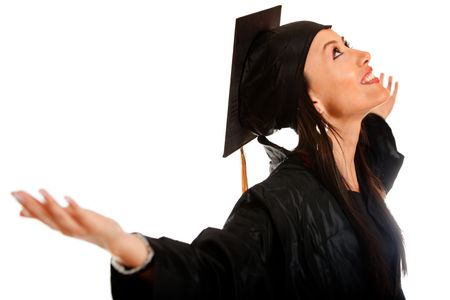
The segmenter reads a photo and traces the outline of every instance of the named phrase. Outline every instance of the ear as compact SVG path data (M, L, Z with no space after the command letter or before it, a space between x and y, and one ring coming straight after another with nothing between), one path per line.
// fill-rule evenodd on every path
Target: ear
M324 107L323 103L321 102L319 98L314 95L315 94L310 93L310 97L312 101L314 106L316 109L318 113L322 115L325 110Z

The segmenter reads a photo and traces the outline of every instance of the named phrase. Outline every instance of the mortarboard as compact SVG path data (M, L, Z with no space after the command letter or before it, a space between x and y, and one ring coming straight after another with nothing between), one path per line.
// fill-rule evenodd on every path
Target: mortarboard
M304 66L310 45L317 33L323 29L331 28L331 25L324 25L309 21L299 21L280 26L281 5L242 17L236 19L234 46L232 64L224 153L222 157L226 157L259 135L269 135L276 129L287 127L295 128L295 121L299 97L308 97L303 76Z
M234 43L230 84L229 101L226 130L225 144L223 157L226 157L257 136L249 129L242 126L239 120L239 87L244 66L248 53L253 41L257 35L267 30L278 27L280 23L281 9L281 5L245 16L236 19Z
M223 157L227 156L240 148L241 152L242 165L243 191L246 191L246 176L245 159L242 147L257 136L266 136L281 128L290 127L296 130L297 115L299 99L309 99L304 76L304 67L310 46L315 36L320 30L331 28L331 25L324 25L309 21L299 21L280 26L281 5L236 19L228 111L226 129L225 143Z

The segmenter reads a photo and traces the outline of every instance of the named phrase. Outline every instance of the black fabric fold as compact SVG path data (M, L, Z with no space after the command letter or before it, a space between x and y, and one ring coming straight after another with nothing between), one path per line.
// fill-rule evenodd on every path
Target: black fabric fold
M379 179L384 186L386 193L390 191L403 164L404 159L404 155L397 150L396 142L391 129L387 122L381 117L372 113L365 117L362 124L365 128L367 133L367 137L366 141L362 141L366 158L370 168Z

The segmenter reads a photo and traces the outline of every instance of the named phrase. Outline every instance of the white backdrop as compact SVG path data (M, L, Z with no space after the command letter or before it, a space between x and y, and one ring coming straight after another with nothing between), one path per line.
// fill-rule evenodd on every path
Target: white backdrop
M371 64L377 74L382 71L399 81L397 104L388 120L396 135L398 148L406 157L403 168L388 198L388 204L404 232L410 274L402 280L407 299L450 299L447 287L450 246L448 235L450 220L447 214L449 194L446 190L449 162L447 152L449 95L448 91L449 49L447 15L441 1L259 1L114 1L25 1L0 1L0 255L2 259L0 299L111 299L109 280L109 254L98 247L65 237L34 221L18 217L19 206L10 195L11 191L24 189L37 196L42 186L59 199L68 194L82 205L114 218L128 231L138 231L154 237L166 236L190 243L204 227L221 227L240 194L240 162L237 152L226 159L222 159L235 18L280 4L283 4L281 24L304 19L332 25L334 30L348 39L353 47L369 51L372 55ZM262 180L268 175L268 161L261 146L254 142L246 146L250 186ZM283 131L271 139L288 147L293 144L292 133Z

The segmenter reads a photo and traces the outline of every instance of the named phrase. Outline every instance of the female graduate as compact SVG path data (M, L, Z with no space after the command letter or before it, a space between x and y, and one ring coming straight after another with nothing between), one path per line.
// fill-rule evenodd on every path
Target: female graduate
M403 155L397 151L393 135L385 120L394 105L398 87L397 82L392 93L392 76L388 79L387 89L383 85L383 72L378 79L372 72L369 53L354 49L328 25L302 21L279 26L281 6L237 19L224 157L229 155L257 136L271 159L271 174L267 179L245 191L234 208L222 229L207 228L190 244L163 237L159 239L124 232L117 222L80 206L67 196L68 206L63 208L44 190L39 190L45 201L39 201L23 190L11 193L23 205L21 215L39 220L66 235L91 242L109 251L112 255L111 282L113 299L405 299L401 287L401 271L406 272L406 264L401 232L384 201L403 162ZM292 127L299 136L298 146L290 151L270 142L266 137L276 129Z

